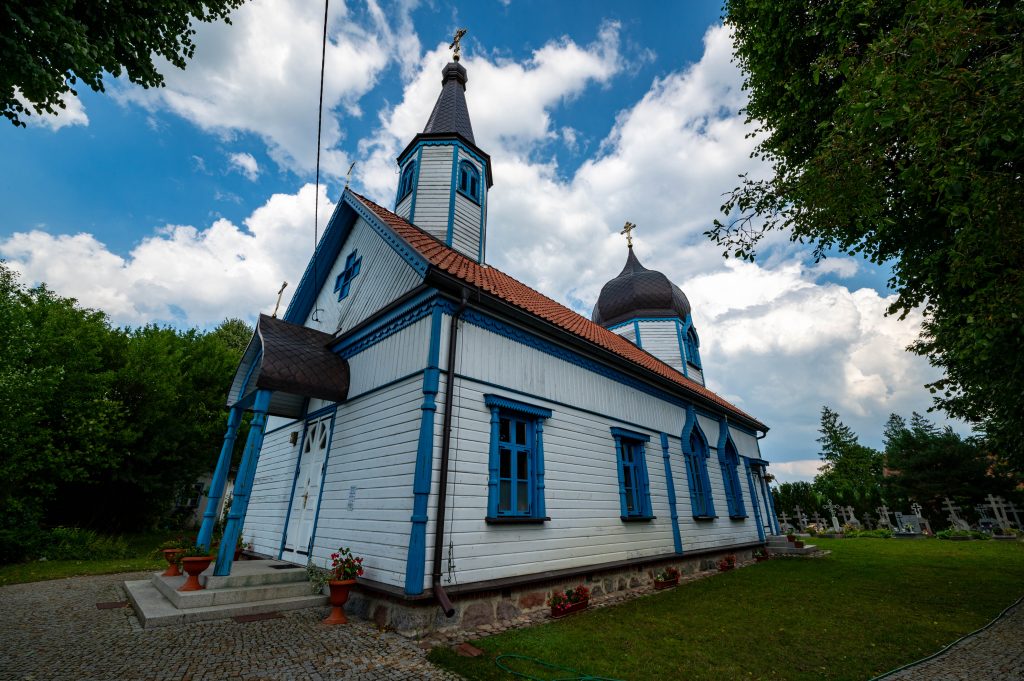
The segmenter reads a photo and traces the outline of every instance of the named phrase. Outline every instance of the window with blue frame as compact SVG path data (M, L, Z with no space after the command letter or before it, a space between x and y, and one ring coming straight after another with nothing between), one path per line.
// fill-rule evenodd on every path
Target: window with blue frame
M459 192L471 199L476 203L480 203L480 192L481 188L480 181L480 174L476 167L468 161L462 161L459 166L457 188Z
M620 493L620 515L623 520L644 520L653 518L647 469L645 457L645 443L651 439L647 435L619 428L612 428L611 432L615 441Z
M695 518L714 518L715 514L707 468L708 448L706 439L695 424L689 436L688 442L684 443L684 457L690 496L692 513Z
M738 471L739 461L735 446L731 437L727 433L727 427L724 423L721 427L726 434L719 446L719 459L727 501L730 518L747 518Z
M693 326L689 326L684 341L686 356L686 361L699 369L701 368L701 363L699 355L699 339Z
M398 199L396 200L400 201L407 195L412 192L415 178L415 161L412 161L407 164L403 170L399 186Z
M347 256L344 269L338 276L333 290L338 293L338 301L342 300L348 296L353 279L360 273L362 256L358 256L357 250L352 250L354 251Z
M540 522L546 519L544 492L543 421L551 415L551 410L497 395L485 395L485 405L491 410L491 434L489 468L488 522Z

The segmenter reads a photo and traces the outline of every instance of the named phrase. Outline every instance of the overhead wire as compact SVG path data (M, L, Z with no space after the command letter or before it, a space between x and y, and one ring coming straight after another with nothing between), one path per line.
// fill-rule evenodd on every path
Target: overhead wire
M316 253L319 241L318 226L318 214L321 146L324 82L329 6L329 0L325 0L320 76L316 154L314 217L313 272L313 280L314 288L318 283L317 260ZM317 302L315 299L312 321L319 322Z

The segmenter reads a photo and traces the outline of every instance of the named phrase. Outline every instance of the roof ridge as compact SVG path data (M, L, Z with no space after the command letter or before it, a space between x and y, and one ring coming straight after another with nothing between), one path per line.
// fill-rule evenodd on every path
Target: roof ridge
M476 287L492 294L520 309L615 354L640 367L661 375L739 415L763 426L760 421L627 339L606 329L590 319L495 267L478 263L402 217L349 189L351 194L396 231L398 236L434 266ZM500 290L500 283L522 288L541 299L530 306L524 301L518 301ZM530 307L553 305L558 312L570 314L572 319L560 321L548 310L550 317ZM409 236L430 241L421 247L410 240ZM656 362L654 366L645 365L634 353L640 353L644 360ZM490 278L504 278L504 282L486 281L490 272ZM400 232L404 229L414 230L410 236ZM476 269L482 270L482 276L477 276ZM591 331L590 335L584 333L584 329Z

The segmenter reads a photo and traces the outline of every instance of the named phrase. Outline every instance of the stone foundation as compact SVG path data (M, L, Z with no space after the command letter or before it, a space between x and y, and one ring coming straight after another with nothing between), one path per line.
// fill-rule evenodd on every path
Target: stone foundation
M674 556L636 566L629 566L503 588L475 592L449 593L455 608L455 616L446 619L435 600L409 601L363 589L353 590L345 612L375 623L381 629L392 630L407 637L441 639L460 633L473 632L489 633L546 619L549 612L546 602L552 593L572 588L582 583L591 590L591 607L600 607L631 599L653 590L654 575L671 565L679 570L684 582L718 572L718 561L728 555L735 555L738 568L752 561L753 546L735 550L726 549L693 556Z

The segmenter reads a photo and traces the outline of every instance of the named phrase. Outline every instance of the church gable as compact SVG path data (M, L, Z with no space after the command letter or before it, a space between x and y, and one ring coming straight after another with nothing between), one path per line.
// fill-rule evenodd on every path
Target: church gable
M346 193L326 232L314 258L309 265L286 315L286 320L334 335L346 332L420 284L426 271L424 266L395 235L370 214L362 215L356 206L350 205L350 195Z

